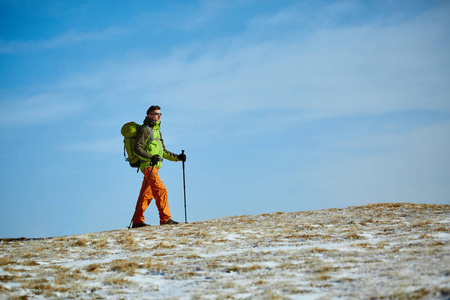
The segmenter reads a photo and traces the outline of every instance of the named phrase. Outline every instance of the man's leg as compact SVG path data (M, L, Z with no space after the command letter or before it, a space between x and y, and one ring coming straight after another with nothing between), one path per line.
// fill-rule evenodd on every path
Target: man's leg
M167 190L165 186L161 180L158 173L158 169L154 168L152 175L151 173L150 183L151 187L157 208L159 212L160 222L162 224L166 223L170 218L171 220L171 215L168 203L168 197Z
M139 204L138 202L135 215L133 219L133 225L140 223L145 221L144 213L146 209L147 209L153 198L152 187L151 189L152 175L150 178L148 182L147 186L145 186L148 177L151 170L151 168L147 168L143 171L144 177L139 195L142 193L142 198ZM151 173L155 172L156 168L155 167ZM145 188L144 192L142 192L144 188Z

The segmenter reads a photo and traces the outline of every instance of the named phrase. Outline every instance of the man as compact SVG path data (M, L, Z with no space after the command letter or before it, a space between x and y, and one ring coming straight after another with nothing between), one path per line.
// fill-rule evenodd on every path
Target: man
M172 161L186 161L186 157L184 153L177 155L166 150L163 141L160 131L161 115L160 106L151 106L147 111L147 117L145 118L143 126L139 129L134 150L135 154L141 159L140 169L143 173L144 177L140 193L141 197L140 202L138 201L135 216L134 214L132 229L149 225L145 223L144 213L154 197L156 204L159 213L160 225L169 225L178 224L178 222L172 220L169 208L167 190L160 178L158 172L161 166L163 158ZM148 145L148 140L152 133L153 138Z

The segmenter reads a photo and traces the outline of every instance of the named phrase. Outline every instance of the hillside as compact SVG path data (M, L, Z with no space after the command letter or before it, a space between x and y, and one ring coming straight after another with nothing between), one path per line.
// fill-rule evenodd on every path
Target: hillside
M15 240L1 239L0 244L0 299L86 298L131 299L327 299L335 297L350 299L447 299L450 295L450 205L424 205L404 203L400 204L377 204L339 209L229 217L173 226L153 226L140 229L121 230L36 240Z

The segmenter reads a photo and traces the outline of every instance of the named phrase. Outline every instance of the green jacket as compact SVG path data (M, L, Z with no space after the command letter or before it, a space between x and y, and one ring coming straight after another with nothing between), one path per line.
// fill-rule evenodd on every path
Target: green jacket
M160 121L158 122L152 120L146 117L143 125L148 125L140 128L137 134L137 138L134 150L134 153L141 159L141 163L140 167L141 171L151 166L150 164L150 160L153 155L158 155L162 158L172 161L179 161L178 156L171 152L166 150L164 144L160 130ZM148 140L150 136L150 129L153 133L153 138L152 142L148 145ZM159 169L162 164L161 160L155 167Z

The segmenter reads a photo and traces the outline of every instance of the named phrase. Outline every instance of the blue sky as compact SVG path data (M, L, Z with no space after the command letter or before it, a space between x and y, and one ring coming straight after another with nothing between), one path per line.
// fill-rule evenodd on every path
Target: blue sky
M188 221L198 221L227 216L337 208L379 202L450 203L450 1L356 1L252 1L0 1L0 129L2 142L0 146L0 237L39 237L69 235L123 228L129 224L142 179L124 160L120 126L129 121L142 122L148 107L156 103L162 107L162 131L168 150L178 153L184 148L187 154L186 179ZM165 161L160 173L169 191L169 201L173 219L184 222L184 212L181 163ZM146 222L159 224L154 203L146 212Z

